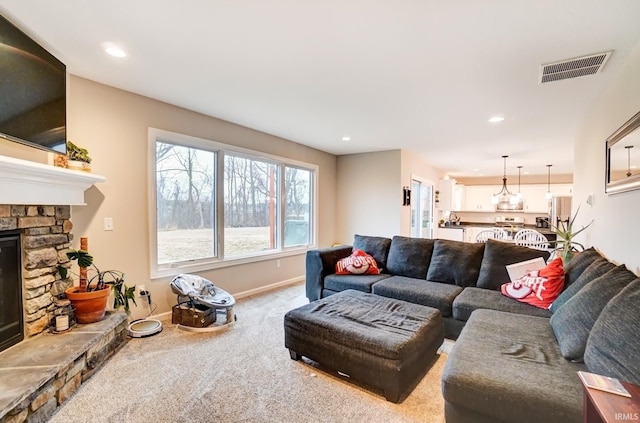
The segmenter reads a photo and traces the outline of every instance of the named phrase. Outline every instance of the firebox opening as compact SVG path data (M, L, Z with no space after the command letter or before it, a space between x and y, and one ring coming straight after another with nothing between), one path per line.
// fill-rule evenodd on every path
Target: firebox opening
M22 293L20 237L20 230L13 231L0 231L0 352L18 343L24 339L24 329Z

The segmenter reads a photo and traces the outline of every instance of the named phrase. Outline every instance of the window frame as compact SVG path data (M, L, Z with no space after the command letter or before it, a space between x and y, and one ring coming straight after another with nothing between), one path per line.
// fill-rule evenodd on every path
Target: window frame
M152 279L170 276L180 273L188 273L269 260L295 255L304 254L307 250L316 248L317 242L318 199L317 201L319 167L317 165L206 139L156 128L148 127L148 151L149 163L148 180L149 188L148 205L150 273ZM216 154L215 183L214 181L215 198L214 237L217 243L215 250L217 256L205 259L197 259L163 265L158 265L157 208L157 179L156 145L158 141L212 152ZM276 238L277 248L266 252L259 252L225 258L224 252L224 163L227 154L243 157L252 160L260 160L275 164L278 170L277 199L277 217ZM286 166L309 170L310 176L310 242L306 245L284 246L284 227L286 200L284 192Z

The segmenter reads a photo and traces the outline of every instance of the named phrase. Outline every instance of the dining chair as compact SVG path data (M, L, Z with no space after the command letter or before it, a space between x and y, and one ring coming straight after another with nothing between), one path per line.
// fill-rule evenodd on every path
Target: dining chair
M532 248L542 250L549 250L550 246L548 239L541 233L533 229L520 229L514 236L514 241L516 245L526 246Z
M494 228L490 229L479 231L476 237L476 242L483 243L489 239L504 240L508 239L508 232L503 229L499 228Z

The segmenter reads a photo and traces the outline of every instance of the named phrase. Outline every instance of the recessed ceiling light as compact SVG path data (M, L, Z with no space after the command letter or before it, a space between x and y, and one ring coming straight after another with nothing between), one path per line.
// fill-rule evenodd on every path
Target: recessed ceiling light
M492 123L496 123L504 121L505 118L502 116L492 116L488 121Z
M123 49L112 43L108 42L109 43L103 43L102 45L104 49L107 53L108 54L114 57L120 57L118 58L126 57L126 54Z
M341 139L346 142L347 141L351 141L351 137L349 136L343 136Z
M476 172L480 171L480 169L478 168L474 168L473 171Z

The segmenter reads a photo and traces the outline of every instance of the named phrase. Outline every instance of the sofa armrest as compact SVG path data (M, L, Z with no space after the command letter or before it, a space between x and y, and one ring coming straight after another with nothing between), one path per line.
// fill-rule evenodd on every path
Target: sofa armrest
M321 293L324 283L324 279L327 275L335 273L335 267L339 259L347 257L352 253L352 246L339 246L330 248L310 250L306 252L306 295L309 301L315 301L321 297Z

